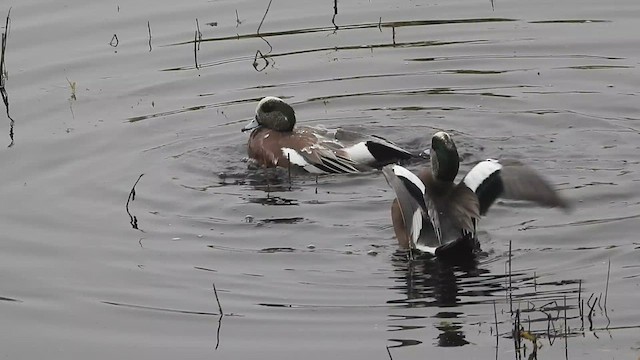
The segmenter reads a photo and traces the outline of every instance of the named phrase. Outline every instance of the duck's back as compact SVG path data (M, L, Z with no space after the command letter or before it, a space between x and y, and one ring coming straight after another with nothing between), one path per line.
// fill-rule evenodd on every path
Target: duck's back
M426 191L428 196L435 205L438 213L438 219L440 226L442 244L457 240L469 234L474 235L475 229L475 219L479 218L478 207L478 201L475 193L465 186L458 186L453 183L436 180L433 175L430 169L424 169L418 175L425 185ZM424 234L434 238L428 241L437 242L436 234Z

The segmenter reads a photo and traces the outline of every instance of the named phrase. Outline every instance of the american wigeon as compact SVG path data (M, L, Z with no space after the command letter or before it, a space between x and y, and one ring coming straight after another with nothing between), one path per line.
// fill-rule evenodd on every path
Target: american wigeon
M520 200L532 201L542 206L568 208L568 204L554 190L535 170L515 160L484 160L475 165L458 184L453 183L459 169L459 158L456 146L449 134L445 132L438 132L433 136L430 153L431 157L431 168L420 171L417 176L402 166L396 165L388 165L383 168L383 173L388 183L394 190L397 197L392 204L392 221L397 240L402 247L419 250L440 257L461 257L473 254L479 247L476 235L476 228L479 218L484 215L498 197Z
M306 126L295 127L296 117L293 108L281 99L269 96L262 99L257 105L255 118L241 130L244 131L253 130L248 141L248 156L259 165L265 167L290 167L299 168L309 173L319 174L332 173L355 173L371 170L395 162L413 157L411 153L380 137L360 134L342 129L332 130Z

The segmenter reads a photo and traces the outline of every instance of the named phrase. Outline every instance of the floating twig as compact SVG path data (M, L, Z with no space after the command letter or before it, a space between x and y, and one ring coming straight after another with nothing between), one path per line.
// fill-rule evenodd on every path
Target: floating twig
M390 352L390 349L388 345L387 344L386 349L390 360L393 360L393 358Z
M126 204L126 211L130 218L130 223L134 229L139 230L138 225L137 218L136 216L131 214L129 207L130 202L134 201L135 199L136 193L135 188L138 183L144 174L143 172L142 174L140 174L133 186L128 196L128 198Z
M378 26L379 31L382 32L381 23L381 17L379 17L379 21Z

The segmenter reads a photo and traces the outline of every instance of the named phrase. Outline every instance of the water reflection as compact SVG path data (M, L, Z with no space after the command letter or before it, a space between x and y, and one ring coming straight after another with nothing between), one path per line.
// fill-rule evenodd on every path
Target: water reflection
M517 338L537 341L536 346L545 338L553 346L554 338L566 335L562 323L568 321L575 322L570 326L577 330L584 312L579 306L581 295L580 279L539 282L536 272L524 271L496 274L487 269L493 263L506 260L499 257L490 259L486 254L462 263L450 263L431 257L420 257L409 261L407 251L397 251L392 259L394 286L390 288L398 298L387 301L392 307L393 313L389 315L388 331L395 334L387 340L398 344L390 347L400 347L421 344L424 338L416 339L408 338L411 330L430 328L438 329L433 345L443 347L456 347L470 344L464 329L484 323L491 324L491 330L486 332L486 337L494 337L513 342L513 334L517 334ZM504 323L500 327L500 332L496 334L497 323ZM578 336L576 331L567 334L567 336ZM399 337L397 331L402 331L405 336ZM493 310L496 303L500 304L498 310ZM467 321L475 318L473 325ZM437 308L430 312L425 308Z
M402 304L401 308L414 308L437 307L444 308L461 306L460 295L466 292L465 288L461 286L461 279L475 277L489 272L478 268L477 260L473 259L461 264L455 264L447 263L431 257L419 257L407 262L408 255L406 251L397 251L392 260L394 271L394 281L398 284L390 288L403 296L402 298L388 301L389 304ZM463 312L449 312L443 311L432 316L442 320L434 325L440 333L437 338L437 346L449 347L454 346L462 346L469 343L465 338L461 322L455 320L461 316ZM389 316L393 322L402 322L426 319L428 317L421 317L393 314ZM407 346L421 344L419 340L393 338L388 340L399 343L393 347ZM426 326L392 324L390 331L421 329ZM464 286L473 286L466 283Z
M459 279L476 277L484 273L488 273L488 270L479 269L477 265L477 259L470 259L463 263L458 264L446 263L435 258L423 256L407 262L407 253L399 250L395 255L392 262L396 276L394 280L401 284L392 288L404 295L405 299L392 300L387 303L402 304L409 308L422 307L452 307L459 306L459 293L465 289L459 289ZM494 291L500 291L501 287L494 289Z

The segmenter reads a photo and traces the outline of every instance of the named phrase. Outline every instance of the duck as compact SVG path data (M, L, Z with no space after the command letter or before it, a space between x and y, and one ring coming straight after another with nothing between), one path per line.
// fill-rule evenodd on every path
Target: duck
M340 128L336 129L327 129L322 127L296 126L296 116L293 107L278 97L268 96L261 99L257 105L254 118L243 128L242 132L251 131L247 146L249 158L259 166L267 168L279 167L299 169L303 172L316 174L359 173L379 169L385 165L414 158L412 153L381 137L362 134Z
M450 134L439 130L431 139L430 157L431 167L421 170L417 175L400 165L394 164L383 167L382 172L387 182L394 191L396 196L392 203L391 210L392 222L397 241L401 247L409 249L411 258L414 250L444 259L451 260L472 258L479 252L480 248L476 232L479 219L486 214L497 198L502 198L529 201L543 207L557 207L565 210L569 210L569 204L537 171L517 160L508 159L504 160L487 159L479 162L456 184L454 181L459 171L460 161L457 148Z

